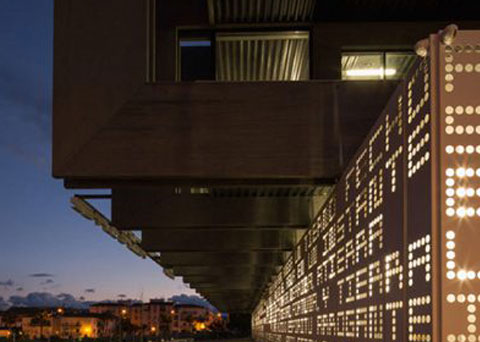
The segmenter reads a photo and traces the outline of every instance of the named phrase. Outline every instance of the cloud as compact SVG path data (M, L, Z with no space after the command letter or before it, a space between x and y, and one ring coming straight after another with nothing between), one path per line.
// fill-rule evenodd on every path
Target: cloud
M16 290L17 292L21 292L25 290L24 289L23 287L17 287Z
M35 274L30 274L29 277L38 278L51 278L55 276L53 274L45 273L33 273Z
M188 304L202 306L211 310L215 312L219 311L218 310L206 300L200 297L195 295L190 295L182 294L180 295L176 295L169 298L169 300L179 304Z
M10 279L5 281L0 281L0 286L7 287L11 287L15 285L13 284L15 284L13 280Z
M79 299L80 301L84 301L85 299L85 297L84 296L80 296Z
M78 300L71 294L63 293L58 295L54 295L50 293L46 292L33 292L23 296L11 296L8 300L10 304L14 306L25 307L57 307L59 306L71 308L84 309L88 308L88 305Z
M124 294L120 294L116 297L122 298L126 298L127 296Z
M43 284L41 285L53 284L54 282L54 280L52 279L48 279L46 280L40 284Z
M0 311L6 310L10 305L2 298L4 297L0 297Z
M89 288L84 290L86 291L84 292L89 293L94 293L97 291L93 288Z

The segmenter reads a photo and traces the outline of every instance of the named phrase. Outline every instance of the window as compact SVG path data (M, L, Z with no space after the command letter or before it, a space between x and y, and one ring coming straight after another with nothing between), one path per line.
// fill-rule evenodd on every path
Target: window
M400 79L405 76L405 75L413 64L416 56L411 52L346 52L342 54L342 80L391 80Z
M186 38L179 40L180 68L180 80L183 81L211 80L215 80L214 55L211 40L199 38L187 39Z

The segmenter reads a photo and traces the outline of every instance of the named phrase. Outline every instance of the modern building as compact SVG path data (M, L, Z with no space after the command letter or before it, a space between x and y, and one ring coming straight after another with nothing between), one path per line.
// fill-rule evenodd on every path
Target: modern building
M441 317L462 310L441 301L449 296L449 303L464 303L478 291L442 282L442 214L475 217L476 205L463 203L475 197L476 183L468 186L453 178L477 170L468 166L476 150L478 94L479 56L477 5L464 1L428 1L200 0L182 1L128 0L106 1L58 0L55 4L55 60L53 138L53 174L70 189L105 189L105 196L80 194L72 198L72 206L140 257L154 259L169 277L178 276L222 311L253 316L254 335L259 341L306 342L342 338L402 341L462 341L473 339L476 329L464 309L460 330L442 323ZM466 258L465 265L448 260L448 280L473 278ZM111 220L95 209L93 200L111 200ZM462 155L459 160L445 160L441 149L448 146L449 158ZM446 221L451 229L466 222ZM464 243L470 246L476 238L470 235ZM443 188L445 164L448 190Z

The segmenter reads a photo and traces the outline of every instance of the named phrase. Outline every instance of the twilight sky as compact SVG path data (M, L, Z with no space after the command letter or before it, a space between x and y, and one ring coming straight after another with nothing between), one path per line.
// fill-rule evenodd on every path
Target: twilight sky
M0 0L0 211L0 297L6 300L13 295L24 296L31 292L67 293L90 300L117 299L119 293L138 300L143 292L143 300L158 297L167 297L181 293L194 294L192 290L186 288L180 280L173 281L165 277L158 266L151 261L140 259L109 237L91 222L82 218L69 207L69 199L73 192L64 189L61 181L52 179L50 170L51 156L51 114L53 27L53 0ZM109 207L103 204L102 211L109 214Z

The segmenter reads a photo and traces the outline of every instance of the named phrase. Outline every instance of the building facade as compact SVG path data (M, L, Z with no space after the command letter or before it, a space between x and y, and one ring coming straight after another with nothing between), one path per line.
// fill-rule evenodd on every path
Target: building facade
M441 165L449 164L448 173L473 161L461 159L476 152L475 145L462 138L473 139L477 132L475 92L478 88L478 40L475 32L480 28L474 5L463 1L401 1L227 0L86 2L79 0L57 0L56 7L53 154L53 174L70 189L112 189L103 198L112 201L111 221L94 208L87 196L73 196L71 205L138 256L156 261L168 277L178 276L221 310L245 318L252 313L255 339L282 342L332 341L338 338L402 341L473 341L477 329L473 323L459 330L440 324L445 307L461 310L443 302L445 293L454 302L465 303L462 284L448 284L441 279L444 240L438 222L446 222L453 228L463 224L436 216L447 202L449 215L476 216L476 206L462 203L476 195L474 184L468 187L451 175L444 181ZM448 276L472 277L474 270L448 259ZM445 158L441 149L448 138L438 132L461 139L448 144L450 154L461 155L459 161ZM471 311L464 320L475 320ZM469 290L470 300L477 292ZM141 238L132 232L141 230Z

